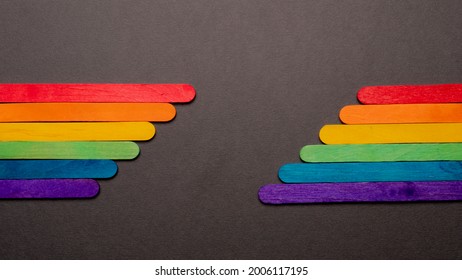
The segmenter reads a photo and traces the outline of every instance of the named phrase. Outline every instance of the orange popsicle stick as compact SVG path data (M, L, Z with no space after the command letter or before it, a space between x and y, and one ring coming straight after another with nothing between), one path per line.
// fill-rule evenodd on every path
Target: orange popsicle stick
M340 117L341 121L347 124L375 124L398 123L439 123L462 122L462 104L398 104L394 105L355 105L345 106L340 112Z
M67 122L78 121L116 121L121 122L140 121L161 122L170 121L175 117L176 111L173 105L166 103L19 103L15 104L0 104L0 122L59 122L63 121Z

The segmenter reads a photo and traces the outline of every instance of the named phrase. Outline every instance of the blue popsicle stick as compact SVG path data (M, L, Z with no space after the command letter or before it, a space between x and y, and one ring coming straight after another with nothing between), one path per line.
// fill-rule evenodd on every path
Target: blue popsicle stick
M430 161L428 162L378 162L356 163L295 163L283 165L279 170L279 178L286 183L308 183L331 182L372 182L395 181L447 181L462 180L462 161Z
M117 172L117 166L115 162L111 160L0 160L0 179L28 179L69 178L109 178L114 176Z

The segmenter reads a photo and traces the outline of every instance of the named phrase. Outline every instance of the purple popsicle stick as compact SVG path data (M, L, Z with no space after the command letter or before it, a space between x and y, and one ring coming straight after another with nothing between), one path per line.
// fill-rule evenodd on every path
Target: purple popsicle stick
M347 202L397 202L420 201L439 201L462 200L462 181L414 182L373 182L339 183L322 183L300 184L282 184L268 185L261 187L258 194L261 202L268 204L314 203Z
M0 199L50 198L90 198L96 196L99 192L99 185L97 181L90 179L48 179L44 180L0 180Z

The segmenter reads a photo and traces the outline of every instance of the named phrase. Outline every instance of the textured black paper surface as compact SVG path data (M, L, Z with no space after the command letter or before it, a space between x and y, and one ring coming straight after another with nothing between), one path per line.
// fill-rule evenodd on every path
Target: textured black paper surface
M356 103L356 93L360 86L382 84L462 83L462 1L224 1L0 1L0 83L78 82L104 83L191 83L197 88L197 98L192 104L177 106L178 114L174 122L157 125L157 134L153 141L140 144L142 154L135 161L119 162L119 173L113 180L101 181L102 191L96 199L87 200L0 201L0 258L5 259L337 259L462 259L462 203L359 204L267 206L257 200L257 191L261 185L278 182L277 171L283 163L299 161L298 152L303 145L319 143L318 130L326 123L339 123L337 115L342 106Z

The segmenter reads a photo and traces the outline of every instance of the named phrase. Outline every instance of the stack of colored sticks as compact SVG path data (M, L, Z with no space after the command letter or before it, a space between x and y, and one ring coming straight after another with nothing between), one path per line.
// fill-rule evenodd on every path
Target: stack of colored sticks
M358 93L358 100L365 105L345 106L340 113L340 118L345 125L325 125L320 132L320 140L327 145L309 145L301 148L300 157L306 163L294 163L283 165L279 171L279 177L285 184L267 185L260 188L259 197L262 202L270 204L342 202L440 201L462 200L462 84L446 84L442 85L396 86L373 86L362 88Z
M176 109L169 103L180 103L193 101L196 92L192 86L183 84L0 84L0 141L0 198L78 198L93 197L99 193L99 183L93 179L110 178L117 174L117 164L112 160L128 160L136 158L139 153L139 146L132 141L148 141L155 135L155 127L149 122L164 122L172 120L176 114Z

